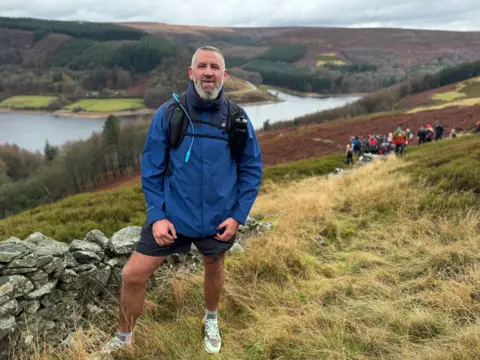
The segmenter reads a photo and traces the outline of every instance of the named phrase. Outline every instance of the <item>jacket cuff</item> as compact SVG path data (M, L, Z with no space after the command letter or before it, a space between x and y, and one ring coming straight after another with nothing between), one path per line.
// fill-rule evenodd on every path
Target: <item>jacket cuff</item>
M147 220L150 226L151 225L155 222L166 218L165 212L162 210L155 208L152 207L152 208L148 210L147 219Z
M238 224L244 225L248 216L248 214L245 214L241 211L237 209L235 210L234 210L231 216L234 219L238 222L240 223Z

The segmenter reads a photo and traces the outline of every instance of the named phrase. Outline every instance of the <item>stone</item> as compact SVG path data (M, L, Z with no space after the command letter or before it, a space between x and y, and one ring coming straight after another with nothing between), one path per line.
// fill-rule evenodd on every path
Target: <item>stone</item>
M116 267L112 269L112 280L118 283L121 283L122 281L122 269L118 267Z
M60 350L66 349L69 348L73 348L75 345L75 336L74 334L70 334L56 347Z
M6 269L2 270L1 274L4 275L9 275L24 274L33 272L37 271L37 268L14 268L10 269Z
M32 335L26 335L24 341L24 345L28 347L32 346L34 345L33 340L34 340L34 336Z
M95 253L94 252L82 251L77 251L73 253L72 254L76 260L80 263L85 263L95 261L101 261L100 257Z
M24 311L28 314L36 314L41 305L39 300L34 300L32 301L25 301L21 302L21 305Z
M13 288L13 297L16 298L26 294L35 289L35 288L31 281L27 278L21 275L13 275L9 276L0 277L0 289L2 284L10 284ZM1 289L0 292L0 298L2 298L1 293Z
M66 269L62 275L60 277L60 281L61 281L68 284L73 282L77 280L78 279L78 275L75 271L70 269Z
M20 308L19 304L18 304L17 300L14 299L0 306L0 318L8 316L14 316L19 312Z
M109 260L107 263L107 265L111 266L112 268L116 266L118 267L122 267L125 266L129 259L127 256L120 256L122 257L117 257Z
M84 264L79 266L74 269L77 273L80 273L94 269L96 269L96 266L93 264Z
M34 252L39 256L49 256L47 255L56 256L63 256L68 250L68 245L64 243L54 240L38 232L32 234L26 239L24 241L26 244L31 246L34 248Z
M54 257L53 261L52 261L46 265L42 268L47 274L49 274L53 273L56 269L62 265L63 265L63 261L61 258L55 257Z
M98 270L96 276L95 275L95 280L99 283L104 286L106 286L111 275L111 267L107 266L107 267Z
M70 252L69 252L64 255L64 264L67 269L76 267L79 265L78 263Z
M60 282L59 289L63 290L64 291L69 292L74 290L78 290L82 288L83 284L82 285L78 279L77 279L69 283Z
M49 279L48 274L46 273L42 270L37 270L37 271L30 273L26 274L26 277L32 282L36 289L38 289L48 283Z
M120 262L120 259L116 258L115 258L108 260L106 264L111 267L119 266Z
M73 252L80 251L98 253L102 252L103 249L98 245L94 243L89 242L80 240L73 240L70 244L70 252L75 253Z
M115 233L112 237L109 242L109 250L116 254L121 255L131 254L133 251L136 243L140 240L141 232L141 227L137 226L131 226L122 229Z
M12 260L20 258L32 252L32 249L28 245L23 243L19 238L12 237L0 243L0 262L7 263L12 261Z
M231 249L229 251L230 253L235 254L243 253L245 251L243 247L240 244L236 243L231 247Z
M41 303L44 307L49 308L47 307L52 307L56 304L62 301L65 297L65 292L59 289L53 289L51 293L46 295L41 299Z
M81 307L79 303L73 302L63 302L56 304L54 312L51 308L43 308L36 314L46 320L63 320L68 317L73 316L77 316L81 314Z
M92 294L96 296L103 292L110 278L112 270L110 266L100 269L98 269L97 273L95 276L95 281L93 281L89 284L89 288Z
M96 268L86 271L82 272L78 274L78 280L82 286L85 286L91 282L95 280L97 273L97 268L95 267Z
M8 264L8 268L32 268L36 267L37 259L37 255L33 254L29 254L21 258L12 261Z
M45 295L50 293L56 286L57 284L57 280L50 282L45 285L39 289L36 290L25 295L25 299L30 300L35 300L40 298Z
M96 244L100 246L102 250L104 250L108 248L109 240L104 234L104 233L99 230L93 230L88 233L87 233L85 237L85 241L86 241Z
M56 323L54 321L50 320L46 320L44 324L44 329L48 330L46 331L54 329L56 327Z
M62 275L65 270L65 265L62 263L61 263L54 272L52 276L54 278L58 278Z
M40 268L48 264L53 261L53 257L49 255L45 256L42 256L38 258L36 263L35 267Z
M87 304L87 306L86 306L88 314L92 317L94 317L104 313L106 311L93 304Z
M6 317L0 317L0 340L4 338L14 331L16 327L17 326L16 321L14 316L8 316Z

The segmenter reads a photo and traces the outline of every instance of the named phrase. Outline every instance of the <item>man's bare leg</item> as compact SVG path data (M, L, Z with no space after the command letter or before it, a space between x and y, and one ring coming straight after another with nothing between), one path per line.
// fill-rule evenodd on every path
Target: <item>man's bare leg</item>
M122 273L122 284L120 302L119 325L119 332L125 333L132 332L135 325L136 321L142 310L146 294L147 282L149 278L162 263L166 258L165 256L159 257L148 256L134 252L127 263L124 267Z
M216 261L209 257L204 256L203 259L205 271L204 278L204 289L206 308L209 311L217 311L219 307L222 289L223 289L224 277L224 265L225 253L222 253Z

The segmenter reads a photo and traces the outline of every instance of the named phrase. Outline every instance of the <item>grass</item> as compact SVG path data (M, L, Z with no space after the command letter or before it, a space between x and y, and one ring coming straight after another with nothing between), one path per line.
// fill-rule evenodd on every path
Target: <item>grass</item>
M128 110L141 109L145 108L145 106L142 99L136 98L122 98L120 99L83 99L76 102L67 106L65 109L73 110L79 108L83 111L94 112L103 112L124 111Z
M275 96L261 89L256 89L250 91L226 93L226 97L233 101L240 103L240 104L245 103L275 101L279 100Z
M237 78L233 76L229 76L226 82L225 83L225 90L227 94L230 92L247 90L251 89L251 87L246 81L239 78Z
M391 156L388 161L369 164L344 177L334 178L325 183L317 176L285 184L271 183L255 203L252 213L275 214L275 227L271 232L250 239L244 253L228 256L226 264L226 279L220 312L220 325L223 336L223 350L217 359L238 360L294 359L299 360L323 359L454 360L477 359L480 351L480 301L473 295L480 290L480 208L464 201L462 210L431 201L431 194L440 188L428 178L438 153L450 152L449 158L436 164L437 169L448 168L458 158L468 159L462 152L480 144L480 137L470 137L422 147L403 161ZM212 359L201 348L200 320L203 315L203 272L192 275L175 274L169 283L148 293L146 306L136 327L136 354L117 354L116 359L128 360L165 359ZM112 323L78 332L76 347L66 352L43 354L42 360L66 360L83 358L114 330ZM477 188L478 176L474 183L437 194L437 199L463 195ZM464 170L445 169L438 181L449 180ZM422 205L430 201L429 209Z
M54 96L14 96L7 99L0 103L0 108L7 108L23 110L39 110L46 109L48 105L52 101L57 98Z
M466 99L456 100L442 104L438 105L427 106L414 108L405 112L408 114L414 114L419 112L435 110L440 110L449 107L457 106L461 107L465 107L472 106L480 104L480 98L468 98Z
M0 241L12 236L23 239L32 233L38 231L57 240L69 243L75 239L82 239L91 229L99 229L109 237L120 228L132 225L142 226L145 215L145 203L140 184L132 186L125 186L117 189L101 192L79 194L54 203L41 206L4 219L0 220ZM335 154L327 157L299 161L264 169L262 192L265 188L265 184L273 182L284 183L288 181L301 179L309 176L326 174L338 167L344 167L343 155Z
M456 87L456 91L450 91L442 93L433 94L431 98L434 100L444 102L452 102L456 100L466 98L464 99L469 99L476 98L480 97L480 77L470 79L466 81L460 82Z

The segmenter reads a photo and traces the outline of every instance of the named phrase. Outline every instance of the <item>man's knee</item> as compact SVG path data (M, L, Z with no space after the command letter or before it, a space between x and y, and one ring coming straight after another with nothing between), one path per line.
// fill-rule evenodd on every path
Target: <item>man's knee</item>
M143 267L139 266L134 263L127 263L124 267L122 271L122 283L130 285L137 285L146 284L150 275L150 273L146 271Z
M223 271L225 253L223 253L216 259L214 259L208 256L204 256L203 259L205 270L210 273L220 272Z

